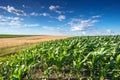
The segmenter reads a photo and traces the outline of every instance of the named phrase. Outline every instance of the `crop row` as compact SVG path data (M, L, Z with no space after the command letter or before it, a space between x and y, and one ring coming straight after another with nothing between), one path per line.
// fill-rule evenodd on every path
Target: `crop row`
M35 46L20 52L16 55L12 55L7 61L0 62L0 75L1 79L6 80L21 80L23 79L28 80L47 79L57 79L61 80L66 79L72 79L76 80L80 79L101 80L107 79L116 80L120 79L120 36L85 36L81 37L76 37L59 40L52 41L40 43L39 44Z

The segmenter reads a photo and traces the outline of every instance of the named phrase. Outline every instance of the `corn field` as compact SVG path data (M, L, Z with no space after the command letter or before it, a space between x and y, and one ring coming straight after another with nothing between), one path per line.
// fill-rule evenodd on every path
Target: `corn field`
M84 36L82 37L75 37L64 39L46 42L39 43L39 44L35 46L22 51L19 53L18 54L12 55L7 59L0 62L0 79L3 80L120 80L120 36Z

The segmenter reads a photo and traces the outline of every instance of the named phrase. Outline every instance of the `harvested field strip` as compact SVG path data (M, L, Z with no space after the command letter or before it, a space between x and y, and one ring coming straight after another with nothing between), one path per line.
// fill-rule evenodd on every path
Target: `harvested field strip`
M26 36L22 37L10 38L0 38L0 57L4 57L8 55L13 54L21 50L33 45L38 43L41 42L48 41L52 40L61 39L67 38L67 36L29 36L25 37Z

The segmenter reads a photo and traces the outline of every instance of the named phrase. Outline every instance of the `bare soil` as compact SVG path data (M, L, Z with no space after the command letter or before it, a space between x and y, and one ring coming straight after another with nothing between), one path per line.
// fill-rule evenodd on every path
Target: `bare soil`
M11 38L1 38L0 41L0 48L9 47L21 45L34 43L46 41L52 40L61 39L68 38L68 36L31 36L27 37L23 37Z

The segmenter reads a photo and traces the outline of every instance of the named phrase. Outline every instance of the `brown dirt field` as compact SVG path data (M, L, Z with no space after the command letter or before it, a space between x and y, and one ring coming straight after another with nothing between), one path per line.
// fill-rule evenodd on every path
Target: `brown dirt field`
M28 36L30 37L25 37L11 38L1 38L0 41L0 48L9 47L21 45L34 43L46 41L59 39L69 38L66 36Z

